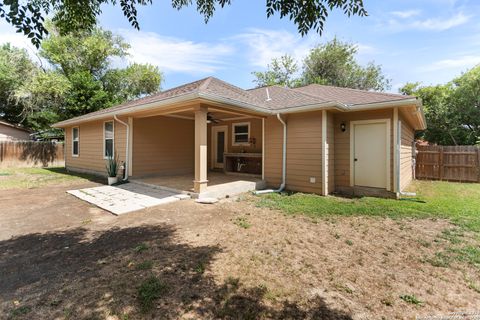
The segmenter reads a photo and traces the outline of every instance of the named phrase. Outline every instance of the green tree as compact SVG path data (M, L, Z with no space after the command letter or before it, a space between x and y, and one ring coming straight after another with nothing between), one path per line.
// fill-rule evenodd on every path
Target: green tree
M303 65L302 83L307 84L313 83L366 90L384 91L390 88L390 80L384 75L380 66L370 62L364 68L356 61L355 56L358 50L355 44L340 41L336 38L324 44L313 48L305 59Z
M59 108L59 113L62 119L73 117L121 103L127 100L136 98L146 94L150 94L159 91L162 79L162 75L158 68L150 65L133 64L123 69L116 69L111 67L111 60L115 58L125 58L128 54L129 45L120 37L100 28L96 28L91 31L83 30L62 35L53 24L50 28L52 31L50 37L44 40L41 47L40 55L47 60L54 70L68 79L69 89L63 96L64 103Z
M86 0L82 1L68 0L6 0L0 3L0 17L31 39L32 43L38 47L48 31L44 24L45 17L53 13L53 20L64 35L73 31L85 30L90 31L95 29L97 18L101 13L101 7L105 5L120 5L122 12L134 28L139 29L139 23L137 19L137 13L138 7L152 4L153 0ZM266 13L267 17L279 14L281 18L287 18L295 23L300 34L305 35L309 30L314 29L320 34L323 30L324 24L329 13L338 8L347 16L355 15L367 16L362 0L266 0ZM195 3L198 12L203 15L206 23L211 18L218 7L222 8L231 4L231 0L171 0L172 7L179 10Z
M31 61L26 50L13 47L8 43L0 46L0 116L6 120L13 123L20 123L24 121L27 115L24 111L24 105L19 102L17 98L17 92L18 88L22 87L26 80L33 78L40 72L38 66Z
M6 45L0 48L0 115L15 123L21 123L35 130L46 129L54 122L101 109L159 91L163 77L158 67L147 64L133 64L123 68L112 68L110 62L112 58L122 58L126 56L129 45L121 38L99 28L89 32L84 31L62 35L52 26L50 37L44 40L39 54L47 64L44 69L32 62L26 51Z
M142 96L157 91L162 80L162 75L158 68L150 64L139 64L135 63L123 69L109 69L102 78L102 80L105 90L109 93L110 99L114 104L116 104Z
M272 59L271 64L267 64L267 71L261 72L256 71L251 73L257 78L254 81L258 87L274 85L280 85L289 87L293 87L298 84L299 80L294 78L295 73L298 71L298 67L295 61L291 56L286 54L278 58Z
M454 92L452 96L452 104L454 108L456 117L459 118L460 125L464 130L464 144L475 144L480 138L480 65L477 66L466 72L452 81L454 88Z
M420 136L430 142L442 145L475 145L480 138L480 65L466 72L445 85L427 86L422 86L418 83L408 83L399 91L405 94L418 96L422 99L427 123L427 128Z

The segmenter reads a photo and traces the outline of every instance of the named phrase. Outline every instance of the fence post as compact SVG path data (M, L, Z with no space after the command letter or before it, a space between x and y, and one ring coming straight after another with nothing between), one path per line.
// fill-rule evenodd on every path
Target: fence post
M443 156L444 158L443 150L443 146L440 146L439 149L439 180L443 180L444 175Z
M476 163L477 171L477 182L480 182L480 148L478 145L477 147L477 165Z

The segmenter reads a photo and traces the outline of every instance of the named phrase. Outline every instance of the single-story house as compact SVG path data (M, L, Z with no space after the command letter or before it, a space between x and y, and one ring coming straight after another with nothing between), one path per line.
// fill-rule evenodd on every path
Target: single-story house
M427 128L420 100L411 96L358 90L313 84L297 88L271 86L245 90L215 78L209 77L149 96L57 123L53 127L65 129L66 155L67 169L106 175L105 160L109 154L116 154L125 165L127 177L174 185L182 179L197 195L205 192L212 181L254 178L264 181L270 187L326 195L333 192L353 194L375 194L398 195L412 180L412 157L414 153L414 131Z
M13 124L3 120L0 120L0 142L5 141L21 141L30 140L30 130L27 129L18 125Z

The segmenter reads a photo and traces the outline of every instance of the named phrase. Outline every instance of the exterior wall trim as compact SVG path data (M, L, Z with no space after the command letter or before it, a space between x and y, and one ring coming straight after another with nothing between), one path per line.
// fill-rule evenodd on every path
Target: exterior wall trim
M327 194L328 196L328 180L327 173L328 175L327 168L328 159L327 148L327 111L323 109L322 114L322 137L321 135L322 143L322 164L321 162L322 170L322 195L326 196Z
M399 119L398 112L398 108L396 107L393 111L393 131L394 151L394 155L393 170L394 174L393 181L394 182L393 187L393 191L398 194L400 191L398 187L399 183L399 177L398 172L399 164L398 153L399 149L398 140L399 137L398 132Z

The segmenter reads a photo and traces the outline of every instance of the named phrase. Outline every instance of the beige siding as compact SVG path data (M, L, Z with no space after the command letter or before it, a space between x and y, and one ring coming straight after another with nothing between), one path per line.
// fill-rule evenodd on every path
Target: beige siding
M334 130L335 148L334 152L335 160L335 183L336 189L350 186L350 122L360 120L385 119L391 119L390 148L390 180L391 190L393 190L393 164L394 158L393 123L393 109L385 109L381 110L364 111L344 113L336 113L334 117ZM341 131L341 123L346 123L346 132Z
M0 123L0 142L3 141L13 141L26 140L30 140L30 137L28 132Z
M400 115L401 127L401 137L400 160L400 190L402 191L412 181L413 177L413 172L412 163L413 165L412 156L412 150L414 138L414 130L407 122L402 115Z
M282 172L282 150L283 132L283 128L281 124L275 116L271 116L265 119L265 134L264 157L264 174L267 184L271 187L278 187L281 182Z
M106 175L106 161L103 156L103 127L104 121L94 121L78 125L79 131L79 153L78 157L72 156L72 127L65 128L65 151L66 167L73 170L77 169L95 172L102 175ZM125 161L125 149L126 127L115 120L114 125L114 151L121 162ZM126 121L126 119L121 119L122 121Z
M165 175L194 173L194 121L186 119L182 119L162 116L157 116L137 119L134 119L133 132L133 170L132 175L137 177L151 175Z
M222 121L216 124L212 123L208 125L207 137L208 137L208 165L210 169L213 165L211 161L212 157L213 144L212 143L212 127L219 126L227 126L227 150L224 152L233 152L233 153L245 151L251 153L262 153L262 120L255 118L249 118L247 119L243 119L228 121ZM232 138L233 136L232 125L236 123L244 123L246 122L250 123L250 138L255 138L256 140L255 145L251 144L246 146L234 146Z
M289 190L316 193L321 193L322 177L321 171L322 151L322 118L321 111L296 114L292 114L285 117L287 124L287 173L286 188ZM283 127L276 117L270 117L266 120L265 145L265 177L267 184L273 187L277 186L281 183L282 163L282 155ZM314 183L309 182L311 177L316 179Z
M335 131L334 114L330 112L327 112L327 150L328 154L327 169L328 193L335 191L335 138L334 140L335 135Z

